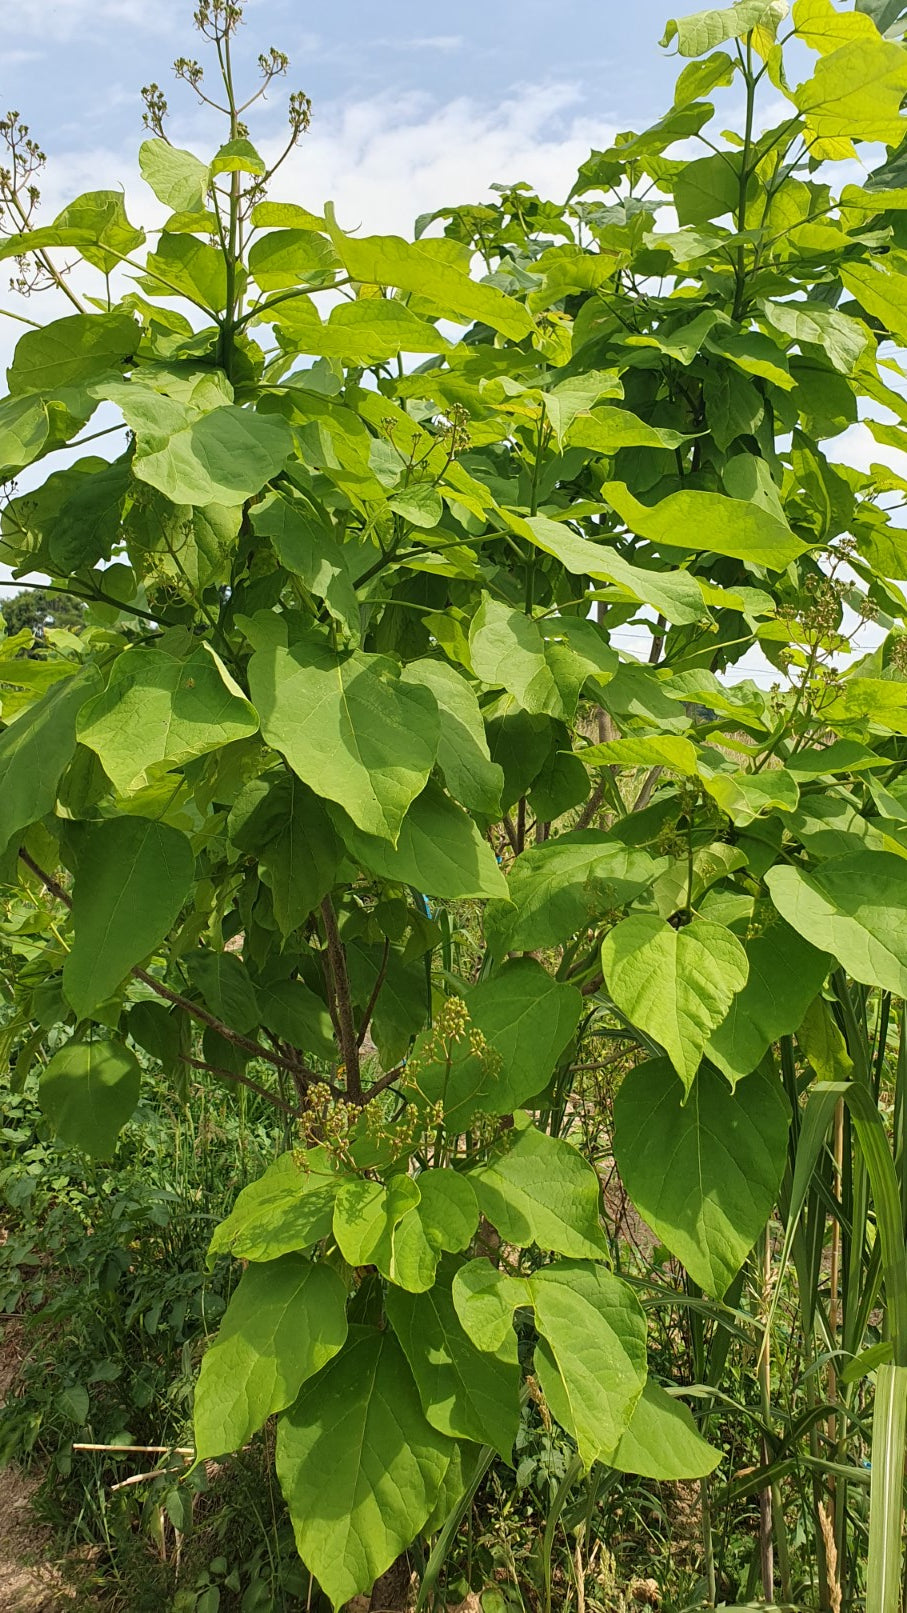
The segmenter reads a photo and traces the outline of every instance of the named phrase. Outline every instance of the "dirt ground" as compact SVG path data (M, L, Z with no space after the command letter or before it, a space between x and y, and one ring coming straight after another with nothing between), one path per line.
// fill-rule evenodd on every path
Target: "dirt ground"
M50 1536L35 1517L30 1502L35 1483L14 1466L0 1469L0 1613L70 1613L76 1613L73 1594L64 1584L58 1570L50 1557ZM0 1338L0 1403L4 1400L15 1383L22 1359L21 1337L14 1321L6 1325Z

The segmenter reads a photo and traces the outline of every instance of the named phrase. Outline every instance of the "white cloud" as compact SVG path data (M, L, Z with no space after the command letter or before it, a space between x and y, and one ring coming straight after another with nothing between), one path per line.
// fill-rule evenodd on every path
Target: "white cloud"
M150 6L143 0L30 0L26 7L10 8L0 15L0 36L11 34L49 38L58 44L77 37L94 37L115 24L155 34L170 31L176 24L180 9L175 0L160 0Z
M433 35L401 39L390 37L379 38L373 42L375 45L395 50L411 51L424 50L433 50L443 52L453 52L462 48L465 40L459 35Z
M318 209L326 198L334 199L344 228L408 234L417 215L445 205L486 200L493 182L529 181L544 197L566 197L577 169L592 145L601 146L613 139L615 126L584 112L579 91L571 84L550 86L528 85L493 107L482 106L464 95L441 105L422 95L374 98L346 107L328 107L283 170L278 186L280 194Z

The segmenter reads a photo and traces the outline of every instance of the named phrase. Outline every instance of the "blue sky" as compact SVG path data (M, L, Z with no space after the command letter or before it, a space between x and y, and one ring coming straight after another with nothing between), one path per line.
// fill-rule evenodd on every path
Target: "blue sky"
M283 133L286 90L302 87L314 102L313 128L284 170L274 198L301 202L319 212L326 198L335 200L343 227L410 234L416 215L444 204L480 200L491 182L529 181L544 195L562 199L590 148L604 146L623 128L643 129L669 107L680 62L658 46L669 16L697 9L692 0L550 0L462 0L447 9L418 0L391 0L383 6L348 0L307 7L294 0L248 0L240 47L248 65L272 43L290 54L291 72L256 116L251 133L269 156ZM171 66L176 55L206 57L191 20L193 0L27 0L23 7L0 6L0 111L16 107L48 154L41 222L83 191L124 185L129 215L145 227L159 225L162 212L138 177L135 153L143 137L140 87L156 80L171 99L173 140L208 157L224 133L199 113L189 90L172 82ZM840 456L857 463L887 457L859 426L850 433ZM8 362L19 328L0 320L0 370ZM21 310L44 319L66 311L50 296ZM736 92L730 91L726 127L739 122ZM773 679L758 656L746 657L762 682ZM18 305L7 292L4 306Z
M395 188L402 202L414 168L419 174L409 221L424 204L428 157L438 182L460 182L460 196L433 194L434 201L474 198L491 180L555 183L581 145L604 139L616 128L642 127L669 104L677 65L658 46L671 0L497 0L463 0L455 7L426 6L423 0L393 0L383 7L352 0L305 8L292 0L249 0L241 42L248 56L275 43L292 57L287 87L303 87L315 102L313 184L323 175L344 192L342 158L361 169L370 139L382 141L386 160L396 165ZM170 65L177 54L203 55L186 0L31 0L0 15L0 107L17 107L51 157L46 186L48 205L64 200L68 175L81 186L112 182L117 163L123 179L142 132L139 89L154 79L171 94L173 138L201 147L208 143L187 91L171 84ZM280 126L277 94L263 121L263 129ZM523 158L525 172L499 170ZM536 146L541 151L537 174L531 162Z

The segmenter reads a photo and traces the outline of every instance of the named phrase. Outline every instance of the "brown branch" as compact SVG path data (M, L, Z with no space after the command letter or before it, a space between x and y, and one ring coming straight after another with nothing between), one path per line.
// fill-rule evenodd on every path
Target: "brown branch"
M345 952L340 936L335 912L330 897L326 895L321 904L321 912L326 934L327 948L326 954L328 969L332 1016L339 1042L344 1065L348 1098L355 1102L361 1102L362 1094L360 1075L359 1052Z
M601 805L604 798L605 790L604 780L600 778L580 815L574 827L578 830L585 830L590 824Z
M130 970L131 975L151 988L157 995L177 1006L204 1025L220 1034L226 1040L254 1057L258 1058L291 1075L300 1068L284 1058L266 1049L258 1042L235 1031L208 1011L166 985L140 966ZM318 1079L311 1071L311 1080Z
M634 813L642 810L647 806L659 777L664 769L659 763L651 768L631 809Z
M516 829L509 814L504 812L501 821L511 847L515 854L519 855L519 848Z
M302 1073L313 1081L318 1079L314 1073L271 1052L256 1041L236 1032L205 1009L164 984L146 970L136 965L129 973L151 989L161 998L182 1009L200 1023L220 1034L224 1039L248 1053L292 1075ZM73 901L60 884L34 861L26 850L20 846L19 858L42 882L50 893L71 911Z
M180 1060L195 1069L216 1075L218 1078L237 1083L261 1096L283 1112L294 1118L300 1118L304 1111L301 1107L295 1108L281 1097L242 1073L228 1070L222 1066L214 1065L188 1054L180 1054Z
M390 939L386 936L384 944L384 950L382 960L371 995L361 1021L357 1037L357 1047L361 1047L370 1024L375 1007L386 977L388 968L390 951Z
M23 847L19 847L18 857L42 882L50 893L65 906L70 909L72 908L72 901L69 895L57 881L43 871Z
M397 1082L405 1071L405 1065L399 1065L383 1076L366 1090L362 1100L364 1106Z

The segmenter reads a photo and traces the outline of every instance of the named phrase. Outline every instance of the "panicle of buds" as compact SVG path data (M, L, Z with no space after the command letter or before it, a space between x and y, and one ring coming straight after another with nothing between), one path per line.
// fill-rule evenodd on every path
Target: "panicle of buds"
M311 123L312 105L310 97L301 91L295 91L290 95L288 113L290 127L294 140L299 138L308 131Z
M243 19L243 7L234 0L203 0L194 13L194 22L197 30L214 43L222 42L237 30Z
M168 111L168 104L165 96L156 82L142 87L141 95L145 108L143 115L144 126L153 134L165 139L164 124ZM180 64L175 64L176 71Z
M259 54L258 61L262 76L268 79L285 74L289 65L289 57L282 51L272 46L268 52Z
M0 166L0 234L9 237L20 235L34 227L34 216L40 201L40 191L35 181L45 165L47 157L16 110L12 110L0 119L0 142L6 147L7 161ZM10 290L25 296L53 285L53 276L41 258L25 258L17 258L17 273L10 281Z

